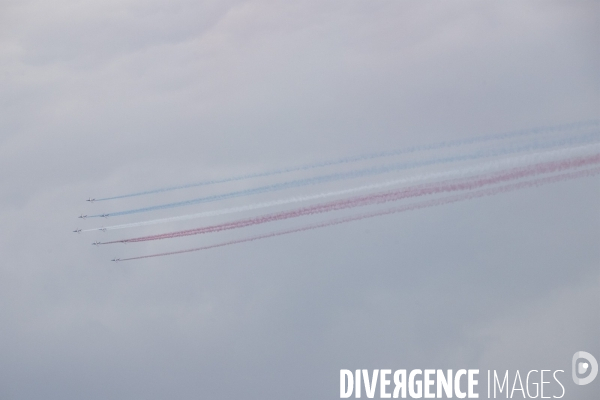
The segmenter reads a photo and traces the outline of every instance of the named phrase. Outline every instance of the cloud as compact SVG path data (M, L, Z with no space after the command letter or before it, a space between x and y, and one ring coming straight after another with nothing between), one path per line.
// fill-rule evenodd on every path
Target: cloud
M587 332L598 332L598 319L584 322L584 312L598 315L598 302L592 302L599 259L598 180L575 181L493 198L366 221L203 253L125 266L108 263L112 257L157 252L148 244L114 250L91 247L89 243L104 236L73 235L72 229L94 226L76 218L78 214L111 211L110 205L86 204L82 199L265 170L387 149L598 117L599 98L598 5L592 2L458 2L435 5L421 2L252 2L5 1L0 7L0 225L0 397L60 399L91 398L335 398L340 368L390 368L506 362L544 362L542 343L559 347L557 359L572 345L591 343ZM516 359L500 356L517 346L521 333L528 344L541 335L545 339ZM554 311L573 324L561 331L551 316ZM243 190L248 185L234 182L214 191ZM233 207L245 204L236 200L224 205ZM122 202L119 210L138 204Z

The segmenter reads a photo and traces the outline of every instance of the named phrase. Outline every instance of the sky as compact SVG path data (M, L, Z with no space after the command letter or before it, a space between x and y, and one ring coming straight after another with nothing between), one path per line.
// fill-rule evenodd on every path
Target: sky
M600 3L593 1L424 2L420 1L173 1L5 0L0 5L0 384L1 399L282 399L339 399L339 369L393 368L565 369L564 383L570 399L595 399L600 381L577 388L570 379L570 359L575 350L600 355L600 178L574 180L526 190L188 254L124 263L110 263L112 257L156 252L152 244L94 248L89 243L112 236L102 232L77 235L71 230L96 226L76 216L116 210L134 203L88 204L85 199L251 173L388 149L600 118ZM184 243L202 245L214 239L202 237ZM227 188L246 188L250 182L232 182Z

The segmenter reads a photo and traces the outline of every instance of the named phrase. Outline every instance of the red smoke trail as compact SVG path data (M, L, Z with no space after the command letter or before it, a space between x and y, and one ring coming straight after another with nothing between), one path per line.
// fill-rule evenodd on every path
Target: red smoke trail
M520 189L529 188L576 178L587 177L600 174L600 167L586 170L562 174L530 181L522 182L461 194L393 208L387 210L332 220L299 228L287 230L241 239L230 241L212 245L176 251L143 256L133 257L119 260L125 261L166 256L205 250L220 247L274 237L331 226L354 221L402 212L432 207L467 200L515 191Z
M533 175L548 173L600 163L600 154L566 160L541 163L530 166L516 168L503 172L487 175L482 175L472 178L446 181L430 184L417 186L385 192L322 203L293 210L274 213L252 218L244 219L222 224L186 230L101 243L105 244L138 242L167 239L223 231L303 216L369 205L380 204L412 197L416 197L441 193L476 189L490 185L518 179Z

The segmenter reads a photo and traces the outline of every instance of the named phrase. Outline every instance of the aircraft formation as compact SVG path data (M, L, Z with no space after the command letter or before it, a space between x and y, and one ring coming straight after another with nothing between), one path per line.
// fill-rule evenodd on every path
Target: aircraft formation
M239 204L201 210L190 213L86 229L74 229L75 233L122 230L220 216L228 221L208 224L189 229L166 231L91 243L96 246L126 243L150 242L231 231L231 240L190 248L176 249L166 252L111 259L116 263L199 251L323 228L349 222L475 199L570 180L600 175L600 120L592 120L566 124L470 137L334 159L318 162L179 185L160 187L104 198L87 198L88 203L112 204L121 199L156 196L166 192L180 191L184 197L180 201L157 202L153 205L95 214L81 214L78 218L86 220L142 214L185 207L204 207L204 204L235 200ZM290 225L269 233L259 233L258 226L276 223ZM186 190L203 187L217 193L185 197ZM266 198L290 190L296 191L282 197ZM309 218L318 220L309 224L294 223ZM245 200L261 194L261 200ZM236 182L260 180L254 184ZM242 217L222 217L242 213ZM267 212L276 207L277 211Z

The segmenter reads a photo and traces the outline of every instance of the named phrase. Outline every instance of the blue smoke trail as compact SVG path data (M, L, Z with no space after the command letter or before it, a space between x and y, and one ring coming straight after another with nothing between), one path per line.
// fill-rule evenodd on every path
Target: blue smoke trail
M542 143L537 141L521 146L512 146L501 149L494 149L482 150L467 154L455 156L451 156L420 161L398 163L384 166L372 167L363 169L289 181L265 186L198 198L189 200L105 214L92 215L88 217L116 216L133 214L217 201L233 198L282 190L342 180L375 175L394 171L410 169L438 164L442 164L454 162L475 160L479 158L501 156L526 151L545 149L555 147L569 145L569 146L593 142L600 139L600 132L593 132L577 137L560 139Z
M600 124L599 120L584 121L546 127L541 127L504 133L481 136L465 139L449 141L445 141L434 144L413 146L401 149L347 157L316 163L262 172L206 181L139 192L123 195L96 199L95 201L103 201L119 199L159 193L176 190L209 185L243 180L253 178L263 177L324 167L348 163L417 152L472 144L490 141L524 136L543 133L556 132L572 129L579 129L589 127L596 127Z

